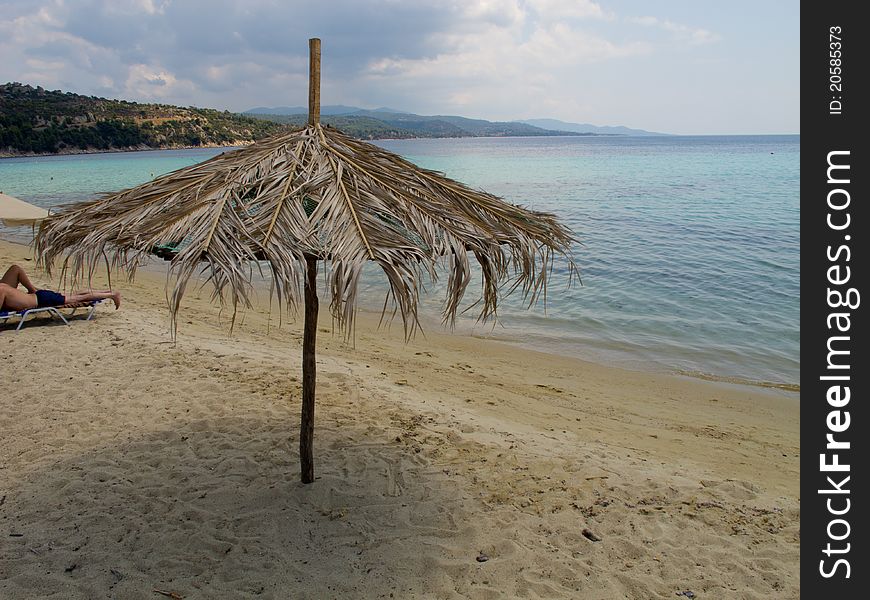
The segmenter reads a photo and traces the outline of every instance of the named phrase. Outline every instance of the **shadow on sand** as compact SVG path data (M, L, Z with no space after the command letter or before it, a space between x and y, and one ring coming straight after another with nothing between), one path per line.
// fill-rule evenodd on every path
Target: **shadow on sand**
M452 487L424 454L416 454L396 441L374 436L361 426L319 426L315 446L318 480L307 487L299 483L295 426L283 420L222 418L189 422L141 437L131 430L124 440L38 469L0 494L0 596L7 598L158 598L157 589L184 598L364 598L422 596L428 591L419 587L436 570L449 576L473 575L475 547L457 557L455 536L464 537L474 529L470 512L463 509L463 492Z

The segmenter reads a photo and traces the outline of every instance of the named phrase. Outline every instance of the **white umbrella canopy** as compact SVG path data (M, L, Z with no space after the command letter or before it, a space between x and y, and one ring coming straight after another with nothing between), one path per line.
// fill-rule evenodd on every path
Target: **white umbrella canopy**
M0 221L7 226L23 226L27 225L34 226L47 217L49 213L47 209L41 208L4 193L0 192Z
M388 277L389 294L409 336L416 326L419 294L426 278L436 279L436 266L448 271L444 319L451 323L472 280L471 263L478 263L481 278L480 319L496 318L499 298L518 287L531 305L545 291L555 257L564 258L570 277L577 273L571 255L572 233L553 215L516 206L415 165L379 147L356 140L320 123L320 40L312 38L308 125L177 171L131 189L66 208L43 223L35 243L37 260L49 270L56 259L77 278L88 275L102 259L126 268L131 277L140 259L166 244L176 248L171 266L176 284L168 295L173 330L186 285L195 271L205 272L222 302L227 294L233 305L249 303L250 261L263 261L270 267L279 301L304 304L302 428L299 436L303 483L314 481L312 444L316 371L315 346L319 305L316 282L319 261L326 267L331 311L340 327L351 329L363 265L376 263Z

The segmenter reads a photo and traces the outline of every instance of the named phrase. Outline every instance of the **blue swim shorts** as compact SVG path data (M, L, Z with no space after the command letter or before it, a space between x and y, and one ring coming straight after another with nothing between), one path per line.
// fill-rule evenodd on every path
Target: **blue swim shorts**
M37 299L37 305L39 308L59 306L63 305L66 301L64 295L50 290L38 290L35 292Z

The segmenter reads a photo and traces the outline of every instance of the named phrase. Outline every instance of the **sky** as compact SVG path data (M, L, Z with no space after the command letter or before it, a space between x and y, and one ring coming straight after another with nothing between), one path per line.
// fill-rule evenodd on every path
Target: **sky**
M317 0L0 0L0 83L13 81L101 97L241 111L260 106L307 106L308 38L322 39L322 105L341 104L371 109L385 107L421 114L447 114L492 120L547 118L598 125L619 125L673 134L760 134L799 133L799 0Z

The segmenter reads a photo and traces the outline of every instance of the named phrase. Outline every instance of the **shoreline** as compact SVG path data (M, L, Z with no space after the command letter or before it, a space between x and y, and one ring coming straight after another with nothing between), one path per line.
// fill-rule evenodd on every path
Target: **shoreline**
M549 138L574 137L593 138L615 138L635 137L646 138L705 137L800 137L800 133L730 134L645 134L639 135L604 133L583 133L562 132L553 135L497 136L481 136L473 135L457 137L401 137L367 138L363 140L370 143L383 141L426 140L504 139ZM237 141L231 144L212 144L193 146L183 146L118 148L99 150L65 149L52 153L12 153L0 151L0 159L29 158L41 158L45 157L118 153L194 149L225 148L239 148L251 145L254 141Z
M232 144L210 144L194 146L171 146L155 148L146 146L140 147L117 148L96 150L70 149L64 149L60 151L51 153L18 153L0 152L0 159L31 158L44 158L58 156L68 156L123 153L177 150L204 149L223 148L239 148L251 145L254 141L237 141Z
M46 153L0 151L0 159L17 158L38 158L60 156L123 153L130 152L137 152L194 149L225 148L241 148L253 144L256 140L238 140L230 144L220 144L214 143L194 146L184 145L157 147L148 146L91 150L76 148L65 148L56 152ZM391 137L365 138L361 140L367 142L413 140L457 140L473 138L502 139L546 138L561 137L634 137L626 134L560 132L552 135L531 135L489 136L473 135L454 137L449 136L437 137L432 136L416 137L411 136L398 138ZM662 134L658 136L644 135L639 137L658 137L671 136L671 134Z
M685 371L663 363L643 362L639 361L629 366L621 364L615 368L630 372L662 375L734 386L772 390L785 395L800 397L800 384L747 379L735 376L696 371ZM422 316L425 326L420 335L424 337L430 333L434 333L463 336L484 341L504 344L528 351L536 352L555 357L566 357L562 353L550 352L539 344L525 343L519 339L504 339L485 335L469 330L450 331L442 326L436 319ZM159 273L165 277L165 268L169 262L153 256L151 262L141 266L138 273ZM567 358L601 366L609 366L605 356L596 354L593 349L582 356L567 356ZM357 310L369 320L380 321L381 311L369 307L362 307ZM28 245L0 237L0 244L6 243L28 248ZM266 288L266 281L254 283L254 289L262 294ZM126 281L122 274L115 282Z

